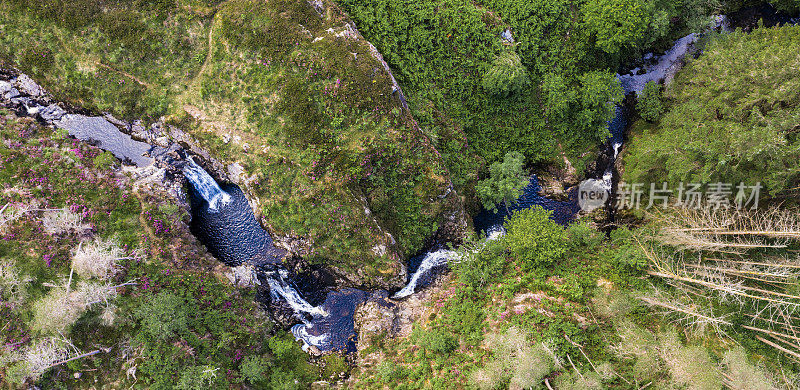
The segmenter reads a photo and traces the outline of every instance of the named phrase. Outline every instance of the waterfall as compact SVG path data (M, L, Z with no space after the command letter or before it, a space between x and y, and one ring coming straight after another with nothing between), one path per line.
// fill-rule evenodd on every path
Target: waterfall
M188 163L183 167L183 172L185 176L204 199L208 202L210 210L214 211L218 210L220 204L224 206L230 201L230 196L220 188L216 181L189 156Z
M316 307L307 302L287 281L288 273L285 269L281 269L276 272L271 272L267 274L267 281L270 288L270 293L273 299L283 298L296 313L307 313L313 316L327 316L327 313L320 307Z
M417 286L420 277L433 268L439 266L446 264L449 259L458 256L456 252L448 250L438 250L433 252L429 252L424 258L406 286L394 295L393 298L403 298L413 294Z
M433 252L428 252L413 275L406 286L391 297L397 299L404 298L414 293L421 277L434 268L446 264L450 261L458 261L459 257L458 253L454 251L441 249ZM487 233L487 238L474 250L480 250L486 242L497 239L505 234L505 230L501 225L490 229Z
M306 352L310 352L310 347L312 346L320 350L323 350L325 345L327 345L331 337L330 333L322 333L318 335L313 335L309 333L309 329L314 329L314 324L298 324L291 327L291 332L295 339L303 342L302 349Z

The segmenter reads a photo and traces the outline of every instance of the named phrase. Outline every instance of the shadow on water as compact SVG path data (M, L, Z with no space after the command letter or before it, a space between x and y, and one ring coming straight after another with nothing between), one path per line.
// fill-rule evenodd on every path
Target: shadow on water
M511 215L516 211L529 208L536 205L552 212L552 219L556 222L562 225L566 225L570 223L580 209L577 200L577 191L574 189L569 192L569 201L559 201L547 198L539 194L541 188L535 175L531 179L529 184L525 189L523 195L519 198L517 203L507 211L504 207L499 207L496 213L490 210L484 209L472 219L476 230L487 234L493 231L500 230L507 216Z
M230 196L231 200L226 204L220 205L218 210L214 211L209 208L209 202L205 200L194 186L189 186L191 203L192 215L191 231L208 249L216 258L231 266L236 266L246 263L263 266L270 264L279 265L285 253L282 249L275 247L271 238L258 222L245 196L238 186L231 184L224 184L219 187Z

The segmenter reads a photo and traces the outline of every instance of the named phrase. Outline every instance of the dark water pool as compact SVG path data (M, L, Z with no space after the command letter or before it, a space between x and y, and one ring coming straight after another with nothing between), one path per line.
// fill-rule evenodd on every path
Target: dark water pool
M208 248L210 253L227 265L236 266L246 263L257 265L279 264L286 252L282 249L275 247L269 234L265 231L257 220L247 200L242 191L238 186L231 184L224 184L219 187L230 195L231 201L226 204L219 205L216 211L210 209L208 203L193 186L189 186L192 214L191 232Z

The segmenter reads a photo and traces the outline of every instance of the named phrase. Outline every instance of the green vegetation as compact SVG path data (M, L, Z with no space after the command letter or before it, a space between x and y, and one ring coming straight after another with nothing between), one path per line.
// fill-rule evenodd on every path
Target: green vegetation
M467 244L459 250L459 262L454 265L454 274L429 300L430 309L417 319L410 337L381 340L377 352L361 351L365 360L381 355L380 365L362 367L354 382L357 388L379 388L387 384L399 389L526 388L590 389L685 388L712 389L732 388L793 388L795 381L792 343L785 332L770 338L791 353L758 340L769 335L758 331L748 315L774 321L796 306L773 305L764 310L768 303L731 299L730 293L757 295L767 299L778 297L752 290L752 286L782 294L791 294L775 283L777 276L758 282L769 268L732 267L735 256L724 252L737 249L736 243L757 243L746 233L705 256L730 259L731 274L705 273L690 264L697 261L698 252L686 253L686 262L678 262L682 257L662 257L681 253L674 240L682 230L697 236L712 236L723 229L714 222L734 220L728 215L701 219L683 215L664 220L648 219L637 229L620 228L612 233L610 240L584 222L562 227L553 223L541 208L516 213L506 224L506 236L488 242ZM793 244L768 255L747 258L748 264L779 261L777 256L795 256L797 214L787 211L778 218L753 218L750 222L739 221L723 230L754 232L757 227L767 239L762 246L745 252L755 256L776 242L787 243L785 239L768 240L770 234L780 237L792 236ZM727 279L728 293L706 287ZM721 267L710 260L704 260L705 267ZM678 221L698 221L692 224L669 225ZM679 273L667 278L668 271Z
M403 1L381 0L342 0L342 5L364 35L385 57L408 96L412 110L423 128L438 132L444 130L436 119L445 115L465 130L471 149L490 163L501 160L508 151L522 152L529 163L560 163L564 154L577 166L582 167L586 152L606 140L605 123L614 116L608 102L620 102L621 94L613 74L621 63L652 47L666 47L670 39L708 24L713 5L701 2L600 0L583 2L498 0L472 2L460 0ZM511 29L515 44L502 40L501 32ZM517 55L525 71L515 63Z
M516 212L506 223L507 235L503 240L511 254L529 269L549 264L562 258L567 249L564 229L550 218L550 213L544 211L539 205L534 207Z
M583 10L587 28L596 35L596 45L606 52L611 54L619 52L622 48L634 46L643 40L651 17L648 12L647 3L633 0L591 0L584 3Z
M309 262L327 265L359 285L400 285L400 260L420 249L424 241L463 207L460 196L441 197L451 184L471 198L481 161L469 154L462 131L452 126L443 131L421 128L400 103L389 75L374 57L370 46L346 26L349 21L332 2L321 2L321 12L304 0L236 1L177 0L153 2L130 0L33 1L3 0L0 4L0 58L27 72L60 100L98 111L108 111L121 118L151 122L163 116L186 131L225 165L236 162L245 169L240 185L259 205L258 212L275 234L308 239ZM99 155L94 163L99 167L112 164L107 155Z
M239 179L274 234L309 240L305 261L330 267L339 281L366 287L400 285L400 262L478 198L486 208L510 207L527 183L525 166L560 163L567 158L580 172L609 134L605 125L624 96L614 74L619 66L644 51L664 48L675 36L704 27L717 2L602 0L569 1L345 0L339 2L388 63L408 99L408 110L383 63L334 2L294 0L78 0L0 0L0 58L30 74L63 101L131 119L165 120L182 129L234 173L237 163L245 170ZM452 271L422 299L396 303L410 310L382 311L380 321L394 315L388 330L359 333L359 366L345 385L355 388L442 389L482 388L633 389L655 388L746 389L796 388L799 350L795 337L800 226L794 199L763 212L619 212L616 228L606 235L584 220L562 227L540 206L517 212L505 222L506 235L492 240L470 236L452 259ZM278 332L257 306L253 289L234 289L221 267L188 232L186 211L159 189L136 185L110 154L2 112L0 118L0 322L0 385L5 387L202 389L211 388L302 389L317 380L335 381L350 370L351 358L335 354L310 359L287 332ZM714 37L665 90L649 82L636 103L639 114L625 158L625 179L631 182L763 182L774 197L785 196L800 185L798 69L799 27L786 27ZM776 5L792 10L797 4L783 0ZM508 28L515 39L500 38Z
M507 153L502 162L494 162L490 167L490 176L477 184L475 189L478 196L486 209L497 212L497 207L502 204L508 212L509 208L514 206L518 199L523 193L525 187L529 184L529 179L525 173L524 168L524 156L516 151Z
M506 51L497 57L494 61L492 66L483 77L482 84L484 89L489 93L505 97L520 92L528 84L529 80L526 70L517 54L512 51Z
M283 386L302 387L319 378L318 370L290 337L274 336L274 327L255 302L255 291L235 289L221 271L212 271L218 264L187 230L188 215L161 190L144 187L132 191L131 179L118 169L95 169L95 160L104 153L94 147L57 135L28 119L17 120L0 110L0 135L5 141L0 147L0 182L5 183L0 196L0 320L4 327L0 335L0 370L3 374L0 384L5 388L20 388L35 385L41 388L88 388L93 387L173 389L238 388L264 382L275 388Z
M661 87L659 84L649 81L645 85L641 93L637 99L636 108L640 116L644 119L650 122L657 121L661 116L664 110L661 94Z
M789 13L797 13L800 9L800 3L796 0L778 0L772 3L778 10L783 11Z
M722 182L755 184L760 181L773 195L800 185L800 170L797 165L800 149L797 134L797 124L800 120L800 101L796 92L799 83L792 70L798 63L796 53L800 45L800 27L788 26L779 28L757 29L750 34L736 33L721 37L710 45L701 57L691 62L677 76L664 95L668 99L666 112L654 128L647 128L631 142L625 160L625 180L629 182Z

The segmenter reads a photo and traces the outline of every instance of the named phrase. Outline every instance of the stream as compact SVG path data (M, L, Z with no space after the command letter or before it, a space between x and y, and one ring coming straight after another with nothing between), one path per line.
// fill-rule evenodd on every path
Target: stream
M261 226L241 189L233 184L220 184L180 147L176 146L183 158L158 160L182 173L189 183L189 195L192 213L191 231L216 258L230 266L252 264L261 286L268 286L269 295L261 298L282 303L298 322L290 329L296 339L302 341L306 351L321 352L336 350L355 351L357 339L353 318L357 308L365 302L372 301L382 305L393 305L386 299L391 294L383 290L368 292L350 288L328 292L321 304L313 305L305 299L293 281L295 277L280 263L287 253L275 246L268 232ZM66 131L72 136L110 152L126 164L142 167L151 166L170 149L134 140L119 128L121 122L109 116L90 116L76 110L69 112L51 99L43 89L26 75L0 70L0 103L20 115L33 117L41 122ZM504 235L503 220L515 211L538 205L553 212L552 218L560 224L568 225L579 212L576 187L569 191L569 201L557 201L541 196L538 180L534 175L516 205L507 211L503 208L496 213L484 210L474 217L474 226L490 240ZM639 94L647 81L668 83L680 67L685 56L692 51L698 35L691 34L677 40L673 47L662 55L645 55L642 67L617 76L626 94ZM447 269L448 262L457 261L457 251L438 248L409 260L409 279L407 285L395 293L391 298L402 299L431 284L439 274ZM624 107L617 106L615 118L608 123L611 136L607 142L606 153L610 156L600 176L589 180L601 180L605 188L612 194L616 176L614 164L622 146L629 113ZM720 26L726 21L721 17Z

